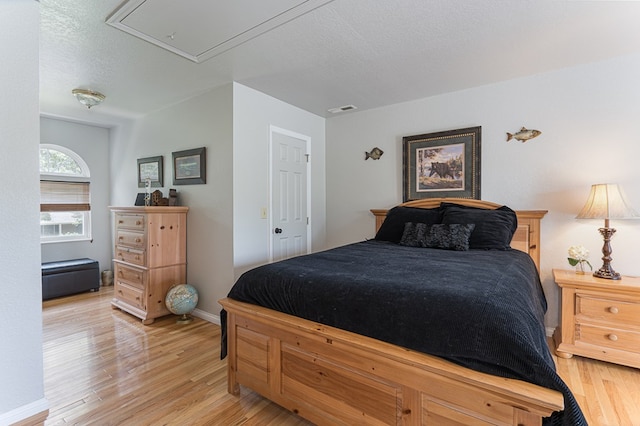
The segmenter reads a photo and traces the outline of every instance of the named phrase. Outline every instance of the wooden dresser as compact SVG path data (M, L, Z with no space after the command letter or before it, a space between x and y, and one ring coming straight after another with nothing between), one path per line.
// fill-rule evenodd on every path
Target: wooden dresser
M591 274L580 275L572 271L553 269L555 282L562 288L561 323L554 333L557 356L570 359L574 354L633 367L640 368L640 278L623 276L621 280L598 279Z
M186 218L189 207L111 207L115 220L114 297L111 307L121 309L142 319L143 324L151 324L155 318L170 314L165 305L165 299L168 289L175 284L186 283Z

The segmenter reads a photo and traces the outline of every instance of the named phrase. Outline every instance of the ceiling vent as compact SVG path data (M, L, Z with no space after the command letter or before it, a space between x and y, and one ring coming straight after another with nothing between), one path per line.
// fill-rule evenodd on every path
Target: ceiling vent
M106 19L107 24L154 44L197 63L202 62L233 48L328 3L333 0L271 0L267 1L243 0L224 1L198 0L127 0Z
M344 112L357 109L357 107L353 105L347 105L339 107L329 109L328 112L335 114L336 113Z

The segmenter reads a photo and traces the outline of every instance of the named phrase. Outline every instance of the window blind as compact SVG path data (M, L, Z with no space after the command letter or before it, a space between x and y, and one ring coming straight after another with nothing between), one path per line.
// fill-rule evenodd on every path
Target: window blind
M90 211L90 195L89 182L47 181L41 179L40 184L41 201L40 206L40 212L61 211Z

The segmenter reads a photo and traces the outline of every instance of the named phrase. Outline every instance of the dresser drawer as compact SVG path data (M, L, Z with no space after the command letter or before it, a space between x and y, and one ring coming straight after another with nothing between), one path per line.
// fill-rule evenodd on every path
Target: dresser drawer
M130 267L120 264L116 264L116 279L119 281L123 281L132 286L139 288L144 288L145 282L145 276L146 272L142 270L136 268Z
M116 246L122 246L141 249L145 248L145 234L138 232L118 229L116 233Z
M143 250L133 249L126 247L117 246L116 249L115 257L117 260L142 266L146 265L145 261L146 261L145 251Z
M138 214L125 214L117 213L115 216L116 223L116 227L119 229L123 228L139 230L143 231L145 228L145 216Z
M640 303L636 303L629 301L610 299L577 293L576 296L576 318L587 321L591 320L606 321L607 323L618 324L623 328L627 328L630 326L640 327Z
M116 281L116 284L114 289L117 299L130 305L142 310L145 310L143 291L140 289L126 284L120 281Z
M583 343L631 352L640 354L640 332L635 332L624 330L596 326L588 324L576 324L576 344Z

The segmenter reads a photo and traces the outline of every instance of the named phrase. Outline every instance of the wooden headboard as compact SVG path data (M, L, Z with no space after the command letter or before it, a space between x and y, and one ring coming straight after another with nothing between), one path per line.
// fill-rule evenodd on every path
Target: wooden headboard
M540 269L540 221L548 211L544 210L517 210L516 213L518 221L518 226L511 242L511 247L518 250L528 253L534 261L539 271ZM401 203L400 206L423 208L434 208L439 206L443 202L451 203L478 208L491 209L495 209L502 206L499 204L481 200L456 198L428 198ZM385 220L388 209L370 209L375 216L375 230L377 231Z

